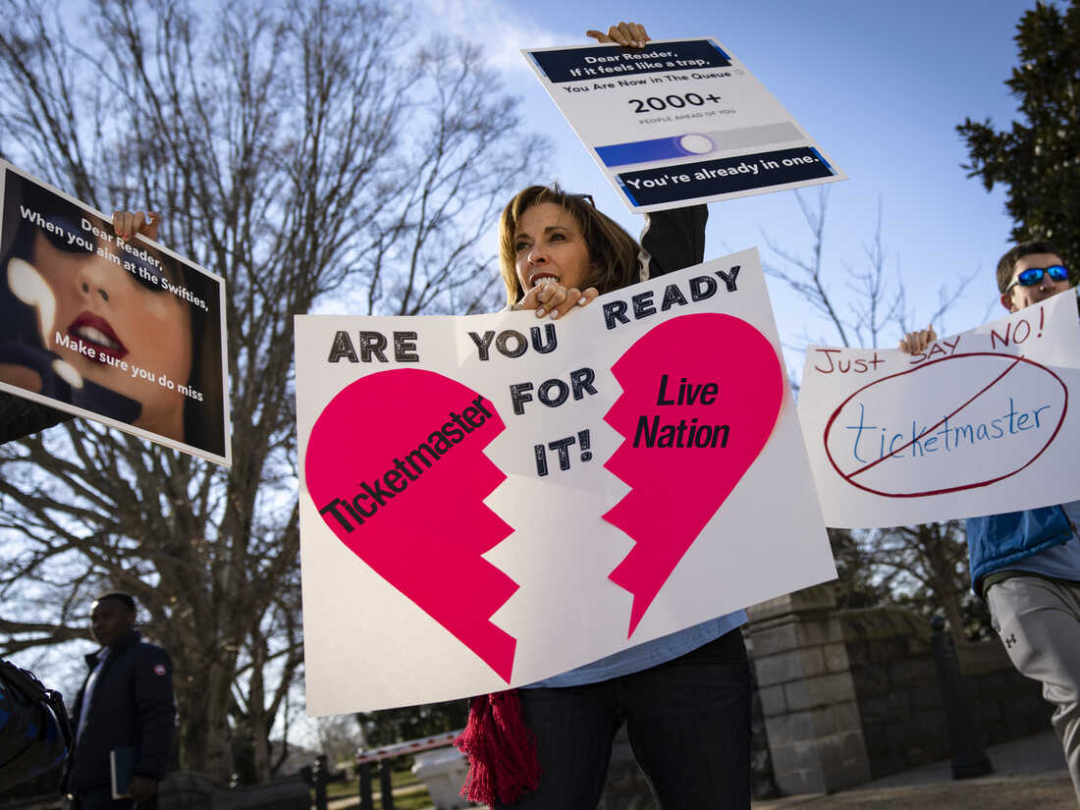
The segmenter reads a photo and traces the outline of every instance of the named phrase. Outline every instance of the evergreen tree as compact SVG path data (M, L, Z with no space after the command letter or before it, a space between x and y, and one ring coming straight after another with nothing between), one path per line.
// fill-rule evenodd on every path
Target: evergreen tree
M1021 17L1016 37L1019 59L1006 83L1020 102L1019 108L1023 121L1014 121L1010 129L997 132L988 120L977 124L969 118L956 129L965 137L971 159L969 176L979 176L989 192L997 182L1008 186L1007 209L1015 222L1011 237L1017 241L1036 238L1050 239L1058 246L1067 265L1076 273L1080 262L1080 207L1074 198L1080 185L1080 0L1064 4L1039 3Z

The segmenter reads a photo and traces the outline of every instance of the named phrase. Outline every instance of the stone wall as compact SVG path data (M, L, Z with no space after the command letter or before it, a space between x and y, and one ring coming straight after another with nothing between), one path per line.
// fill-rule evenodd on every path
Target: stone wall
M864 738L874 778L951 757L947 720L930 643L930 629L924 619L900 608L876 608L839 612L861 716ZM962 645L956 650L966 687L976 714L971 720L979 731L980 743L985 746L1031 734L1047 727L1050 709L1041 699L1039 685L1019 675L1013 668L999 642L995 639L983 643Z
M892 773L951 757L948 727L930 644L930 625L922 618L899 607L836 611L831 586L823 584L752 608L750 631L777 783L782 793L831 792ZM958 658L975 711L974 721L983 746L1023 736L1047 728L1050 709L1041 701L1039 685L1016 674L997 639L959 647Z
M870 780L871 773L844 635L830 587L818 586L761 603L750 610L751 624L749 632L776 782L782 794L832 792Z
M766 737L773 779L782 794L834 792L896 772L951 757L947 718L931 650L929 622L909 611L890 607L859 610L837 610L831 585L821 585L765 602L752 608L746 636L757 679L757 696L766 733L755 737L759 746ZM998 639L960 646L957 655L971 701L981 744L986 746L1039 732L1049 726L1050 707L1042 701L1038 684L1019 675L1012 667ZM623 730L616 739L601 810L650 810L654 807Z
M958 651L962 673L970 687L982 744L989 745L1018 738L1043 731L1050 727L1051 706L1041 698L1041 685L1020 675L1013 667L1000 641L996 639L978 644L962 646Z
M927 623L910 612L895 607L845 611L838 614L847 648L862 721L863 732L873 778L947 758L950 754L947 722L933 658L930 652L930 629Z

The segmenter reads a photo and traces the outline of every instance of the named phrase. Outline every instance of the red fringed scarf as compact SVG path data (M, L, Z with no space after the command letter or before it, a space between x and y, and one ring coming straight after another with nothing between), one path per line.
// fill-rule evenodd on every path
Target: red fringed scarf
M510 804L525 793L537 789L540 772L535 740L524 721L520 699L516 689L472 697L467 727L452 743L470 758L470 768L460 795L473 802Z

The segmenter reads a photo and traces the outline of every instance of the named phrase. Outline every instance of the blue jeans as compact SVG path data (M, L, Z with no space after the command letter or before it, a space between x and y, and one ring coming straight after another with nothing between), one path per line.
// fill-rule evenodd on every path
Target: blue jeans
M749 810L751 785L751 691L749 666L740 629L735 630L677 659L646 670L599 683L575 687L521 689L524 719L536 737L541 775L538 789L506 807L516 810L595 810L600 801L616 732L625 720L631 746L660 810Z

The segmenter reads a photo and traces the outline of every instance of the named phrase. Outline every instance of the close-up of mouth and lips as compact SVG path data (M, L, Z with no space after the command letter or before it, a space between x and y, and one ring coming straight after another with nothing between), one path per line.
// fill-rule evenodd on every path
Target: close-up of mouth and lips
M114 363L121 360L128 354L128 350L118 336L110 323L104 317L84 309L66 328L66 334L73 340L81 340L84 344L94 348L96 356L101 363L107 363L110 358Z

